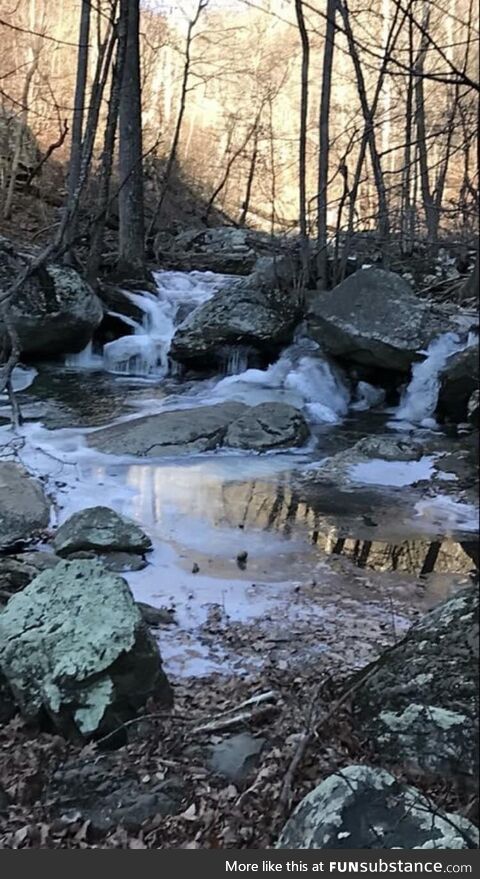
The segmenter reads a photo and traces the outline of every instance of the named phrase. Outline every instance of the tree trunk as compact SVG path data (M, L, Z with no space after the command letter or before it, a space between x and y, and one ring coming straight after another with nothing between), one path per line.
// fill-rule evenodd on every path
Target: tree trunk
M145 278L144 209L142 151L142 130L139 37L139 0L120 0L120 17L126 28L126 53L120 98L119 119L119 171L120 181L119 204L119 238L118 273L124 277L140 279Z
M331 95L332 73L334 51L336 0L327 0L327 18L323 64L322 85L319 120L319 155L318 178L317 215L317 287L324 290L328 284L327 221L328 191L329 147L329 124Z
M308 282L309 268L309 252L306 187L306 158L308 111L308 87L309 65L309 39L304 17L302 0L295 0L295 9L301 41L302 51L300 109L299 167L299 221L301 245L301 259L302 271L301 288Z
M258 154L258 131L256 131L254 137L254 141L247 182L245 198L242 204L241 214L239 220L239 226L243 226L245 225L250 206L251 196Z
M89 39L90 34L91 4L90 0L82 0L80 24L76 79L72 125L71 145L68 180L68 201L71 201L77 188L81 170L82 154L83 127L87 77L88 71ZM76 233L76 222L72 222L66 232L67 245L72 246ZM69 261L70 255L67 249L65 261Z

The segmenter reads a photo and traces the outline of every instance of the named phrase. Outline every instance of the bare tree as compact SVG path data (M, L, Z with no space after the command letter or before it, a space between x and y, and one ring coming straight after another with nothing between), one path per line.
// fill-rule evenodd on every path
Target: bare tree
M126 52L120 97L119 118L119 170L120 182L119 205L119 250L117 267L119 274L132 278L143 278L145 274L145 247L142 140L141 92L139 46L139 0L120 0L120 18L126 30Z
M318 171L317 220L317 286L321 289L327 287L328 277L327 222L328 190L328 180L330 135L329 128L333 62L334 52L336 0L327 0L327 16L324 51L321 95L319 119L319 148Z
M306 26L302 0L295 0L295 12L301 40L302 53L300 101L300 126L299 149L299 220L301 243L302 284L307 283L309 271L309 245L307 207L306 174L307 169L306 162L309 89L309 68L310 46L308 32Z

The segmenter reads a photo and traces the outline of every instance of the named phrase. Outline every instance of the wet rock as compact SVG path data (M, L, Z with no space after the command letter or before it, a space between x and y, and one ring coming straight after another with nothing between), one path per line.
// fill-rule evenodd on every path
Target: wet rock
M73 821L90 821L93 835L103 836L120 824L131 832L137 832L144 823L158 815L174 814L180 810L184 793L183 785L179 779L142 783L135 773L118 764L115 754L106 754L89 761L71 759L56 770L47 791L47 798L53 802L54 813L59 820L67 824Z
M351 483L351 470L355 465L367 463L374 460L389 462L409 462L420 461L425 453L424 447L417 441L406 438L398 439L386 436L374 435L361 439L351 447L332 456L318 468L308 468L304 475L305 480L318 482L334 480L341 483Z
M309 437L309 429L305 420L301 413L292 406L282 403L264 403L251 408L229 426L225 437L224 444L229 447L241 449L253 449L261 452L269 449L294 447L303 445Z
M137 602L137 606L139 609L146 624L151 628L157 628L164 625L169 625L176 624L176 620L174 618L174 610L163 607L157 608L143 602Z
M407 372L415 361L423 359L419 352L426 348L431 340L439 334L457 327L448 313L417 298L406 281L397 274L374 268L359 270L332 290L318 295L312 304L308 320L309 334L328 352L347 361L392 371Z
M66 557L70 560L81 559L96 559L102 563L107 570L116 573L122 573L139 571L144 569L148 564L145 558L132 552L112 552L100 553L93 551L88 551L84 550L68 554Z
M407 636L362 673L368 675L355 694L353 709L358 733L368 739L382 759L439 776L461 778L465 784L474 784L477 777L478 755L476 738L477 720L478 668L478 590L470 588L448 600L430 612L410 630Z
M23 467L13 462L0 462L0 550L4 549L17 543L30 540L43 529L48 526L50 517L50 506L40 485L33 479L29 475Z
M88 443L104 452L119 455L125 454L146 457L176 456L208 451L224 446L236 448L247 448L261 452L270 449L302 445L310 433L302 414L292 407L282 403L272 403L249 407L241 403L230 402L193 409L172 411L137 419L100 430L89 435Z
M14 696L16 704L27 720L40 722L45 716L64 735L74 734L86 737L111 730L138 713L150 696L170 705L171 691L161 666L161 660L156 643L148 631L125 580L107 572L97 561L60 562L54 569L42 573L21 592L14 596L0 615L0 669Z
M263 288L253 275L251 280L236 283L216 293L211 299L194 310L178 327L172 342L170 353L174 359L191 366L219 368L223 355L219 349L229 346L249 346L267 359L273 359L292 338L294 329L300 317L293 291L283 292L276 289Z
M468 410L469 400L476 391L477 397L477 413L478 411L479 355L479 345L475 344L450 356L442 373L437 410L440 416L456 422L465 422L469 414Z
M156 252L164 261L166 252L170 251L167 257L168 265L185 270L208 271L226 274L248 275L252 270L256 261L255 243L252 235L248 230L230 226L205 229L189 229L178 234L167 243L161 233L157 236L154 246Z
M39 573L54 567L62 560L52 553L42 552L26 552L18 555L8 555L0 558L0 607L8 601L9 597L25 588Z
M433 805L415 788L400 783L387 771L362 765L351 765L328 777L300 802L283 829L276 848L308 848L344 850L361 849L463 849L477 848L478 833L475 827L460 815L444 813Z
M245 732L230 737L212 746L209 759L209 766L214 773L234 782L242 782L247 778L258 763L260 755L265 744L265 738L256 738L249 733Z
M63 354L79 352L87 345L103 317L103 310L99 299L89 286L74 269L56 264L49 264L35 272L24 284L11 303L10 311L19 340L21 352L29 356L49 358ZM4 275L16 276L28 263L32 257L18 254L13 248L5 248L0 242L0 278ZM0 337L3 332L0 324Z
M91 550L103 553L128 553L141 555L152 548L151 540L136 523L119 514L107 507L99 506L85 509L72 515L58 530L53 541L54 547L57 553L62 556L69 556L74 553ZM117 557L117 561L122 561L122 557ZM115 570L115 557L112 561Z

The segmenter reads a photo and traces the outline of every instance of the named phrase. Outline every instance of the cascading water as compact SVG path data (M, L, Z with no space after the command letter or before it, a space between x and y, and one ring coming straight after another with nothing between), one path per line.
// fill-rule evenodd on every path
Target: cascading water
M309 420L315 423L336 423L347 414L350 397L350 391L341 372L322 355L317 345L310 340L300 339L284 351L277 362L264 370L256 369L249 369L238 375L229 376L218 382L211 395L218 399L232 399L252 405L270 401L283 401L306 410Z
M473 336L469 336L467 343L455 333L449 332L438 337L431 342L426 352L425 360L416 364L412 370L412 378L405 390L395 417L397 421L418 424L424 427L436 427L436 422L434 418L440 388L441 374L450 356L468 347L473 341Z
M166 375L169 367L168 354L177 323L195 307L210 299L219 288L230 280L229 276L224 276L210 272L182 272L166 271L153 274L159 294L123 291L135 306L143 312L143 319L141 324L128 317L117 315L124 323L133 328L133 333L106 344L103 350L103 356L94 355L91 344L80 353L66 357L65 365L70 368L103 368L115 374L161 378Z

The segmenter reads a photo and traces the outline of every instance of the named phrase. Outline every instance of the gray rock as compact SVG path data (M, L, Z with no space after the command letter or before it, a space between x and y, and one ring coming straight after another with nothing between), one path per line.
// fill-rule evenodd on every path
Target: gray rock
M303 445L309 437L309 429L305 420L300 412L290 405L282 403L264 403L253 407L229 426L225 437L224 444L229 447L241 449L252 449L262 452L270 449L295 447Z
M245 345L260 352L264 357L273 357L278 354L282 346L291 341L294 329L299 319L299 311L293 292L282 292L276 289L262 288L252 275L253 280L238 282L218 292L211 299L194 310L178 327L172 342L170 353L174 359L190 365L204 367L219 367L222 357L219 347Z
M87 345L103 317L103 311L99 298L74 269L54 264L49 264L33 274L24 284L11 303L10 311L19 340L21 352L30 356L50 357L72 352L79 352ZM20 256L12 250L7 251L0 244L0 276L9 273L13 278L28 263L28 259ZM3 329L0 323L0 337Z
M413 362L422 359L420 351L426 348L431 340L441 333L457 328L449 314L417 298L406 281L397 274L372 268L359 271L349 277L331 291L319 294L312 305L308 320L308 329L311 336L333 355L355 363L402 372L408 372Z
M466 784L474 784L477 777L478 756L476 739L478 684L478 593L476 588L470 588L448 600L427 614L403 639L360 675L366 675L364 682L356 691L353 705L356 728L361 736L366 737L384 761L445 777L461 777Z
M122 573L139 571L147 567L148 563L144 557L131 552L107 552L103 553L86 550L70 553L66 556L69 560L82 559L97 559L109 571L115 573Z
M247 778L258 763L261 752L265 744L265 738L256 738L246 731L232 736L212 746L209 759L209 766L214 773L222 776L233 782L241 782Z
M16 708L12 692L6 680L0 670L0 725L9 722L16 713Z
M41 486L33 479L29 475L23 467L13 462L0 462L0 551L16 543L30 540L49 524L50 514L50 506Z
M14 696L16 704L28 721L39 721L45 713L61 733L88 736L109 731L138 713L148 698L154 697L170 705L171 691L163 671L156 643L148 631L125 580L107 572L97 561L60 562L53 570L43 572L22 592L14 596L0 615L0 669Z
M18 555L7 555L0 558L0 607L7 602L11 595L22 590L40 573L56 566L62 560L53 553L41 552L26 552Z
M469 401L474 393L478 395L479 373L479 348L478 344L469 347L450 356L441 375L441 381L437 409L440 415L458 423L466 421L469 414L468 409Z
M69 556L74 553L91 550L103 553L125 553L142 554L152 549L151 540L137 524L107 507L99 506L85 509L72 515L66 522L61 525L56 534L53 542L56 552L61 556ZM116 559L112 559L114 568Z
M157 608L143 602L137 602L138 607L146 624L151 628L157 628L163 625L169 625L176 624L176 620L174 618L174 610L163 607Z
M445 813L438 809L415 788L400 783L387 771L360 765L351 765L329 776L300 802L283 829L276 847L281 848L352 850L357 849L464 849L478 848L478 832L471 823L459 815Z
M301 413L289 405L281 403L261 404L253 408L241 403L230 402L193 409L172 411L137 419L99 430L89 435L88 443L103 452L119 455L127 454L142 457L178 456L209 451L224 446L234 448L246 448L261 452L271 449L302 445L309 436L309 429Z
M184 793L183 784L177 779L142 783L134 773L121 765L114 754L104 754L89 761L73 759L60 766L54 773L46 795L53 803L53 811L59 820L69 824L72 820L90 821L92 833L100 836L121 825L131 832L137 832L145 821L158 815L165 816L179 811Z
M127 454L142 457L153 457L197 453L212 450L221 445L228 425L246 411L248 407L240 403L225 403L212 406L206 406L191 410L178 410L140 418L108 427L90 434L88 438L89 444L102 451L118 455Z

